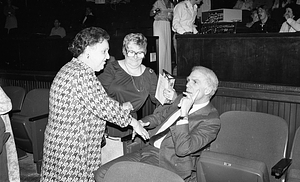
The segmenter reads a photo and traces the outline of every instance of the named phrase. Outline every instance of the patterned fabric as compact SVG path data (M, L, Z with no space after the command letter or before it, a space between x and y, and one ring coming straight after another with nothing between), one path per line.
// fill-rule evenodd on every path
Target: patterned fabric
M20 176L18 159L17 154L16 147L15 143L12 129L9 116L10 115L6 114L1 116L5 124L6 132L9 132L11 135L7 142L6 143L7 162L8 168L8 173L10 182L20 182Z
M123 110L119 103L108 97L100 82L98 80L93 70L85 64L74 58L61 69L56 76L50 88L49 118L45 133L44 150L42 170L41 177L41 181L94 181L93 171L97 169L101 164L101 142L103 135L106 121L112 122L122 127L126 126L131 122L130 110Z
M10 182L20 182L19 167L17 155L16 148L15 144L12 130L9 116L6 113L10 111L12 108L12 104L10 99L5 93L1 87L0 88L0 116L2 119L4 123L5 127L5 132L9 132L11 135L5 145L7 157L8 174Z
M12 109L12 104L10 99L5 93L1 87L0 88L0 114L4 114L8 112Z

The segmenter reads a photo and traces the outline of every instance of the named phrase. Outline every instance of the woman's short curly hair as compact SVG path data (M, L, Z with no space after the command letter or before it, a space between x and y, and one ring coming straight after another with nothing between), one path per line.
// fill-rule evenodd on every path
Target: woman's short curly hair
M147 38L141 33L131 33L129 34L124 37L123 44L123 48L122 50L124 55L126 55L126 51L128 48L129 43L132 42L137 45L141 48L143 48L146 54L147 48Z
M101 43L105 40L109 40L110 38L109 34L104 30L102 28L96 27L89 27L80 31L75 37L70 45L69 45L68 49L73 55L73 56L77 58L80 54L82 54L87 46L89 46L93 45L97 43Z
M294 16L294 20L297 21L300 17L300 6L298 4L294 4L290 3L291 4L288 4L284 7L285 9L290 8L291 9Z

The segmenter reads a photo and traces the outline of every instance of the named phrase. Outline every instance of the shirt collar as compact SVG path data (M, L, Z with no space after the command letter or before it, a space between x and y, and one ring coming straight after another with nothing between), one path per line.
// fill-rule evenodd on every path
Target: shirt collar
M203 108L204 107L209 104L209 101L207 101L207 102L199 104L194 104L190 110L189 113L190 114L198 110Z

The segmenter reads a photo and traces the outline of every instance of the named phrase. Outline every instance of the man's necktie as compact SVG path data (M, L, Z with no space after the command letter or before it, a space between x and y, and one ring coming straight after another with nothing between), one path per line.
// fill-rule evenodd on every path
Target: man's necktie
M176 124L175 123L179 120L180 117L178 117L171 125L171 126L170 126L164 130L152 136L149 140L149 144L153 146L154 146L154 142L164 136L170 131L170 127L172 126Z

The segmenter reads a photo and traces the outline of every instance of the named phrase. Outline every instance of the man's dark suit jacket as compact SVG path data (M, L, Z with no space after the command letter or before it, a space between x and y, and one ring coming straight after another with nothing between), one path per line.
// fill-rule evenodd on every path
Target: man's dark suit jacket
M195 170L195 165L197 157L201 154L201 151L207 147L217 136L220 129L220 121L218 112L210 102L208 105L196 111L188 116L188 124L179 125L175 125L170 127L170 131L162 141L159 153L159 166L174 172L181 176L184 179L190 176L193 170ZM155 128L150 134L151 136L155 134L159 129L162 125L172 114L178 110L178 105L182 97L183 96L179 96L174 102L173 104L157 112L142 119L143 122L150 122L149 128Z

